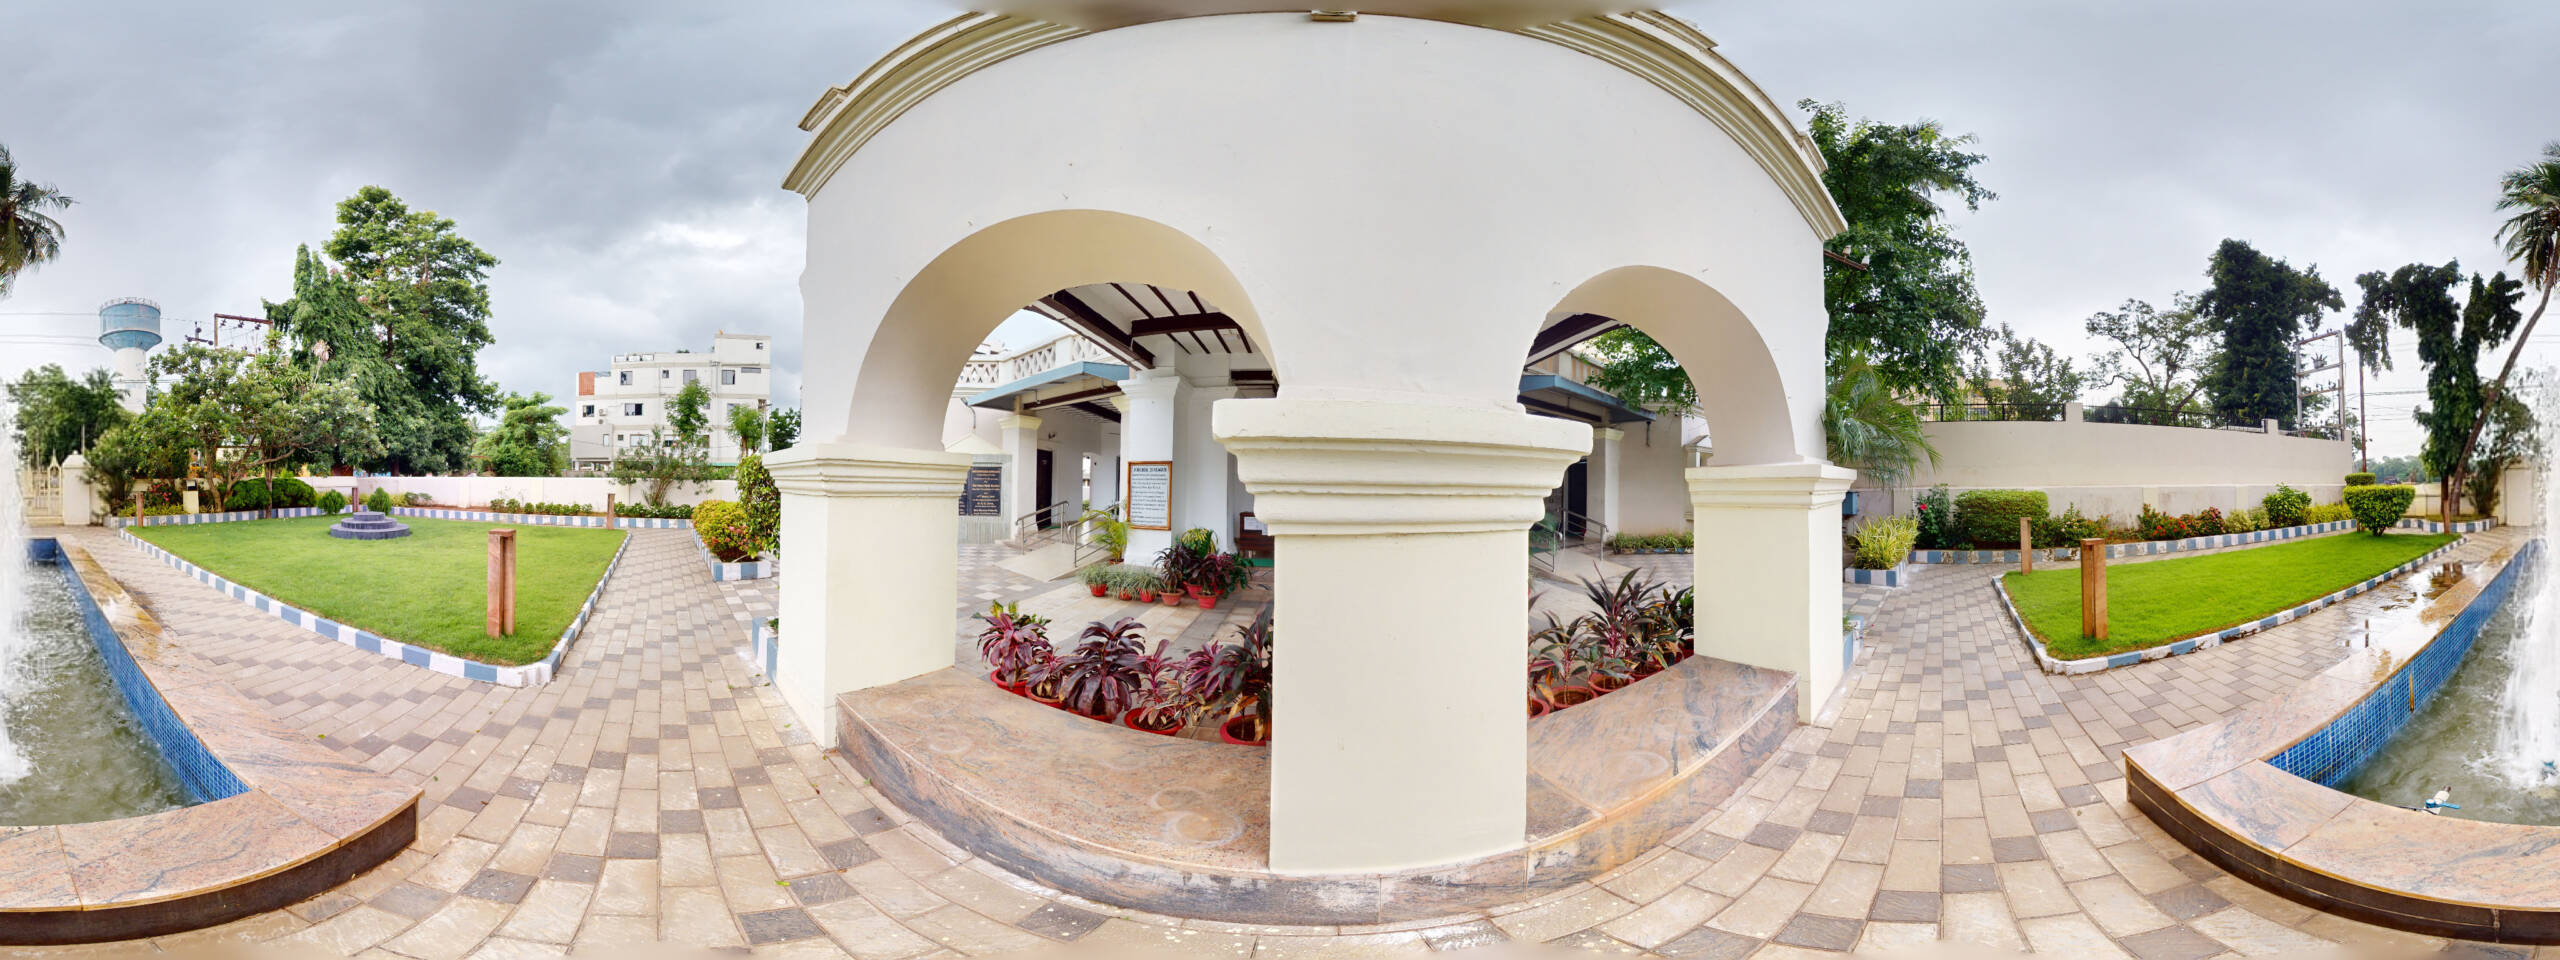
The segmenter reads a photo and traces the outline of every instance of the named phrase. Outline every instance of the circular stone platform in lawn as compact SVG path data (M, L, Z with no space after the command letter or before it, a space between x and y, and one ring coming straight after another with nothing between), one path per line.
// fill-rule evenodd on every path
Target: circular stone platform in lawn
M329 536L340 539L373 540L391 539L410 536L411 531L409 527L384 514L359 509L355 514L331 526L328 531Z

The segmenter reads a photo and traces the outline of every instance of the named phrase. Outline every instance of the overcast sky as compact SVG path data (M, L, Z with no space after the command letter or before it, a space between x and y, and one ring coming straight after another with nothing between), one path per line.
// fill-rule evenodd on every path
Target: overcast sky
M150 296L166 308L173 340L213 313L258 314L261 299L287 296L294 246L327 238L336 200L373 183L458 221L461 232L503 260L491 280L498 343L481 362L504 389L561 393L614 352L707 346L716 328L776 335L778 403L797 404L803 203L777 186L806 136L793 126L816 96L949 11L936 0L839 0L831 3L443 2L194 4L40 0L0 8L12 55L0 60L0 137L28 173L74 195L64 254L0 303L0 374L45 361L101 366L93 310L112 296ZM2504 269L2492 240L2495 179L2560 135L2560 3L2104 3L1720 2L1675 4L1778 101L1843 100L1855 114L1896 121L1927 117L1981 137L1981 179L2001 198L1956 223L1972 250L1990 316L2084 358L2098 350L2080 331L2089 312L2202 287L2206 255L2225 236L2319 270L2355 303L2354 275L2419 260ZM2377 454L2414 452L2419 437L2407 414L2424 382L2403 336L2398 373L2369 382ZM2530 363L2560 360L2558 330L2537 338Z

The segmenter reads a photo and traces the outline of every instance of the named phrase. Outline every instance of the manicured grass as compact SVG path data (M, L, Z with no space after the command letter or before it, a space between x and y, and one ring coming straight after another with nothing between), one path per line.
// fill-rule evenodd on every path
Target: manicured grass
M2320 538L2193 557L2107 566L2108 640L2081 637L2080 570L2074 565L2044 569L2032 574L2004 573L2004 585L2031 631L2060 659L2077 659L2156 646L2253 621L2345 588L2382 573L2457 539L2452 534L2395 533L2379 537L2352 531Z
M508 665L531 663L544 658L595 587L627 533L619 530L517 525L517 634L492 640L485 635L488 530L512 525L400 517L414 531L410 537L383 541L340 540L326 535L336 517L305 518L136 528L133 533L217 574L309 612L389 638L484 662Z

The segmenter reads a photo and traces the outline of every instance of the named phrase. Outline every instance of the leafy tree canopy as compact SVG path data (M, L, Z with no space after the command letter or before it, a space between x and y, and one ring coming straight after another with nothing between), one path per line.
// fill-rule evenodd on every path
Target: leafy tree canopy
M2196 309L2197 297L2181 292L2175 296L2171 307L2164 310L2138 299L2127 299L2119 310L2094 313L2084 324L2089 335L2115 342L2118 351L2100 358L2092 375L2100 383L2112 383L2119 390L2115 404L2127 420L2162 425L2195 425L2207 410L2203 376L2217 362L2215 326Z
M2339 292L2320 277L2316 266L2299 270L2236 239L2224 239L2208 262L2208 289L2196 299L2195 310L2222 333L2220 358L2205 380L2217 410L2229 420L2249 423L2273 418L2290 424L2295 420L2297 387L2293 341L2308 327L2316 325L2323 311L2345 309Z
M737 443L741 458L759 453L767 428L767 419L763 411L746 404L731 406L728 416L728 426Z
M111 374L106 369L95 369L78 379L71 378L58 364L48 364L23 374L18 381L7 386L7 396L16 409L15 431L21 454L30 464L55 464L75 452L86 450L103 434L131 418L123 406Z
M707 445L709 420L706 411L710 400L708 390L697 380L687 382L668 402L666 417L668 428L680 446L693 447Z
M68 209L75 201L49 184L38 183L26 178L4 145L0 145L0 297L7 296L17 275L58 257L64 231L61 224L45 211Z
M2473 274L2467 303L2456 307L2451 290L2464 278L2457 262L2442 265L2408 264L2387 274L2376 270L2356 278L2364 297L2346 331L2350 341L2369 362L2386 371L2392 367L2388 329L2394 325L2416 333L2419 357L2427 368L2429 405L2415 413L2427 436L2420 457L2429 472L2439 477L2450 492L2468 465L2458 462L2484 406L2478 359L2481 351L2505 341L2521 323L2522 284L2501 274L2487 281Z
M1989 412L1992 419L2058 419L2060 405L2076 400L2092 380L2077 368L2073 361L2058 354L2047 344L2017 334L2004 323L1977 355L1967 374L1972 388L1984 403L1996 406Z
M1825 293L1830 322L1826 350L1834 366L1848 353L1864 357L1895 393L1957 399L1964 353L1980 336L1985 312L1973 276L1969 251L1945 223L1941 197L1952 197L1970 211L1995 198L1973 175L1985 156L1971 151L1975 137L1949 134L1935 121L1894 124L1849 119L1845 105L1805 100L1798 107L1813 112L1807 130L1828 165L1823 181L1848 222L1847 229L1830 240L1827 249L1863 264L1864 270L1825 260Z
M387 190L369 185L338 205L338 228L324 248L326 259L305 248L297 253L292 299L265 307L295 360L314 365L320 379L346 379L378 411L383 452L372 461L354 464L376 472L433 474L462 468L474 444L470 417L496 409L497 388L478 374L477 353L492 342L486 274L500 262L457 233L454 222L428 211L414 211Z
M519 394L510 392L501 399L503 411L498 425L480 437L475 453L483 458L493 475L509 477L539 477L559 475L568 465L567 430L559 421L567 410L553 404L548 393Z
M801 415L798 409L776 409L768 419L767 432L770 449L777 451L789 448L796 442L800 430Z

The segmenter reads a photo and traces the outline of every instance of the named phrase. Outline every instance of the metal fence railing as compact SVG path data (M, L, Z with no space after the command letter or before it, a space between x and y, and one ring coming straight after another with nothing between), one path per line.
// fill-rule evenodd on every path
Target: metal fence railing
M1974 403L1962 404L1925 403L1913 405L1924 421L2027 421L2058 422L2064 419L2064 403Z

